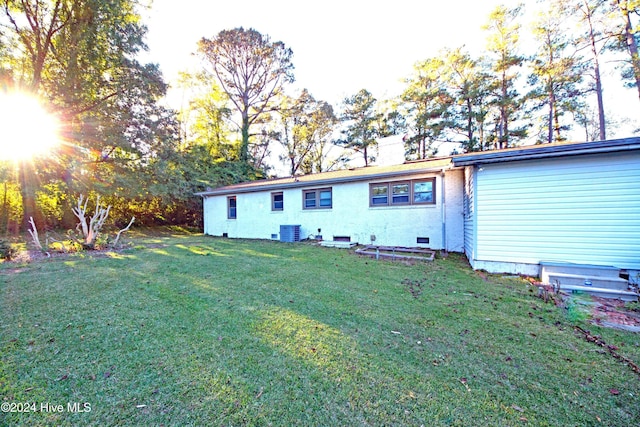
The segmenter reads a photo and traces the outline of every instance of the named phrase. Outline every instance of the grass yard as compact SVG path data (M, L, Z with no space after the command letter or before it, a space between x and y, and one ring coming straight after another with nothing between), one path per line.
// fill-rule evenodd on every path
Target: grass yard
M82 254L24 264L0 263L0 398L4 409L32 412L0 412L0 425L134 425L415 426L547 425L552 426L640 426L640 377L627 366L574 331L574 322L584 321L535 297L534 288L521 279L490 276L485 279L470 269L461 254L414 265L361 258L346 250L266 241L229 240L186 234L139 237L136 248L106 256ZM640 334L605 329L579 322L633 361L640 364Z

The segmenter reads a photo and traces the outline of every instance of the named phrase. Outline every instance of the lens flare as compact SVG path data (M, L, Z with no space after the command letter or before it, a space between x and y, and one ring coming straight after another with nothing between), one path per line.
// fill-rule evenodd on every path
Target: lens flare
M19 92L0 93L0 160L7 160L16 161L27 160L46 155L59 143L59 125L57 119L51 114L47 112L36 98Z

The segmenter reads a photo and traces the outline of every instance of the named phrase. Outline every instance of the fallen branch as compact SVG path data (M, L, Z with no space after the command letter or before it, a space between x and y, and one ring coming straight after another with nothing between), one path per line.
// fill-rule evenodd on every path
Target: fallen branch
M131 221L129 223L125 228L120 230L117 234L113 244L113 247L116 247L120 237L122 233L129 230L135 219L135 217L132 217Z
M581 333L588 342L591 342L606 349L614 358L622 362L627 364L636 374L640 375L640 367L634 362L630 359L616 352L617 347L610 345L606 344L606 342L599 337L594 335L578 326L574 326L574 330Z
M30 217L29 224L30 222L31 227L28 231L32 238L34 244L41 252L45 253L48 257L50 256L49 252L45 250L45 249L42 245L39 239L37 228L34 221L33 217Z

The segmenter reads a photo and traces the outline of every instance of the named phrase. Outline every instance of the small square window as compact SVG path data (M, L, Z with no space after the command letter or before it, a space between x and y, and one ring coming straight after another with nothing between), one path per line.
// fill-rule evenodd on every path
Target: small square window
M282 191L277 193L272 193L272 211L283 211L284 205L283 195Z

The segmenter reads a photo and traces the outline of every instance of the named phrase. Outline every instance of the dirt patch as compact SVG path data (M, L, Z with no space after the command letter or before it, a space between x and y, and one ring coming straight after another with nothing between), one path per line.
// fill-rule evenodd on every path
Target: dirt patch
M592 297L594 304L592 309L593 323L601 326L610 327L636 332L640 332L640 313L627 309L624 301L613 299L608 299L596 297Z
M551 302L558 306L566 306L568 300L575 298L582 305L587 306L592 323L600 326L613 328L640 333L640 313L632 310L627 307L628 302L617 299L607 298L583 294L579 297L563 292L555 293L552 286L543 284L529 277L528 281L538 288L538 296L546 302Z

